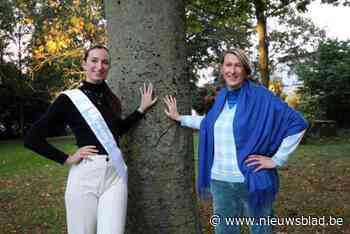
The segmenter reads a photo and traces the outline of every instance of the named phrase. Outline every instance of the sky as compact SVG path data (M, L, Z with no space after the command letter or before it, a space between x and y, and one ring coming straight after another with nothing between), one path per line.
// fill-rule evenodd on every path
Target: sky
M337 7L323 4L322 6L320 3L322 1L316 1L311 3L306 14L306 16L310 17L315 24L319 27L325 29L327 36L333 38L337 38L340 40L350 40L350 31L348 25L350 21L350 7L346 7L340 6Z

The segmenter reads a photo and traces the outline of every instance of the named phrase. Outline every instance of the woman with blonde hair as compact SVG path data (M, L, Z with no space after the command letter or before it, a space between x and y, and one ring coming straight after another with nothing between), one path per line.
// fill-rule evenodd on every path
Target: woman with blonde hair
M200 129L199 137L198 178L197 184L200 197L206 197L210 192L212 197L215 221L219 221L215 227L215 234L240 233L240 219L244 215L250 217L253 224L246 220L252 233L272 233L272 227L266 222L261 221L273 215L272 205L278 190L278 182L277 168L285 163L289 155L295 150L307 128L307 124L302 116L261 85L257 84L250 79L252 70L249 60L243 51L239 49L225 51L220 68L220 73L226 85L216 95L214 104L205 116L196 116L180 115L177 110L176 99L168 95L164 99L166 106L165 114L170 118L181 123L182 126ZM232 222L226 220L232 218Z

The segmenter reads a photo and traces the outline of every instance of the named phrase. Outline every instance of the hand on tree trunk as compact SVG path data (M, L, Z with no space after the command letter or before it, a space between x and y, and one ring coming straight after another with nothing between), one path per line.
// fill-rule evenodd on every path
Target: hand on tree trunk
M167 108L164 111L165 113L169 118L179 122L181 121L180 116L179 112L178 114L176 99L175 97L167 95L163 100L166 105Z
M148 86L147 88L145 82L143 88L140 88L141 99L140 103L140 107L138 108L139 112L143 113L149 108L155 104L158 99L158 97L153 98L152 96L153 94L153 86L151 82Z

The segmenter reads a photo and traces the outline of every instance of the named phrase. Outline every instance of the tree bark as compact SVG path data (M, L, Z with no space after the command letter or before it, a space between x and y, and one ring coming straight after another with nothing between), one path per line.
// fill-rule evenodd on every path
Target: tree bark
M139 125L125 136L121 147L127 162L129 173L129 190L128 213L126 232L131 234L140 233L199 233L198 216L194 186L194 167L192 130L184 129L166 117L163 111L164 107L161 98L169 94L176 95L180 113L190 113L190 89L186 61L185 34L185 19L184 2L180 0L146 0L142 1L132 0L104 0L107 22L107 29L112 65L109 76L109 85L121 100L124 113L130 113L136 109L140 100L139 89L146 80L154 83L155 93L160 99L155 107L149 110Z
M256 13L257 23L256 29L258 34L258 44L259 64L259 68L263 85L268 88L269 84L269 78L268 57L268 43L267 39L266 20L265 14L266 4L261 0L254 0L254 4Z

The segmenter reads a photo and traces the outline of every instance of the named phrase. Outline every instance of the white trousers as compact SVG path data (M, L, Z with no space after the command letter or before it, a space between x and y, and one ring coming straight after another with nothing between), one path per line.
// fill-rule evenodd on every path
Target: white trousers
M94 155L82 161L78 164L71 167L68 178L65 195L66 210L68 234L124 234L127 205L127 182L123 181L117 174L111 163L111 158L108 162L105 155Z

